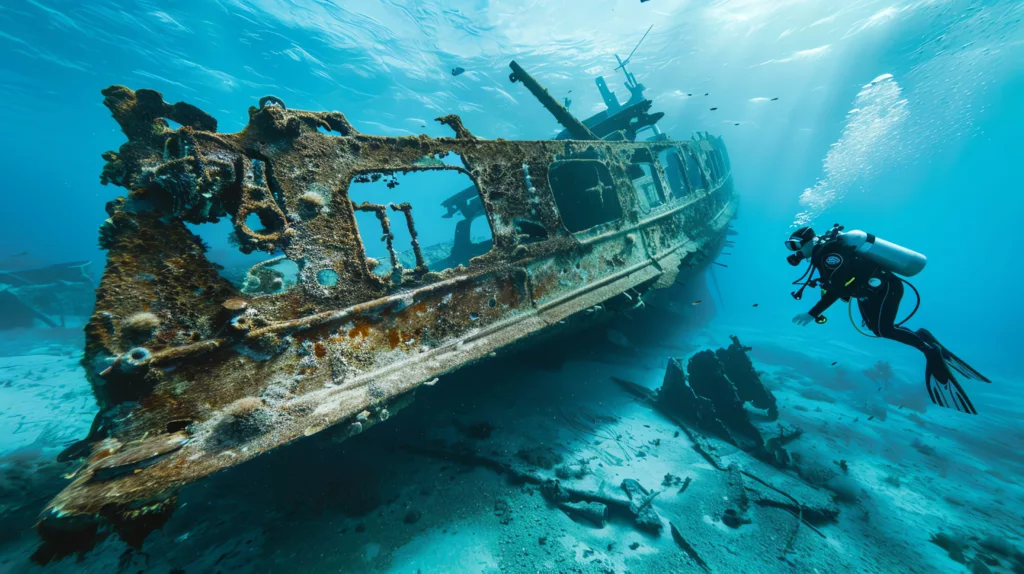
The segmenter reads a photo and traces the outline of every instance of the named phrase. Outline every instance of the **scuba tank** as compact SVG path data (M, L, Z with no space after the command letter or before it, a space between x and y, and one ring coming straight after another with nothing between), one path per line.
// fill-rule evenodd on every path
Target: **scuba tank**
M857 230L853 230L849 232L842 232L839 236L840 241L855 248L857 252L889 272L908 277L912 277L923 270L927 262L926 256L901 246L876 237L872 234Z

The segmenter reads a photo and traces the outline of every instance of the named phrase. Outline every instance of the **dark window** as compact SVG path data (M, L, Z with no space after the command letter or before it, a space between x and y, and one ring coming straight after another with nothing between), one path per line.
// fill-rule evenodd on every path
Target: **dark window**
M619 219L622 215L621 205L608 169L602 162L595 160L568 160L553 163L549 170L548 178L560 214L564 224L570 232L576 232Z
M646 213L664 203L664 198L660 180L652 163L634 163L629 166L629 175L640 204L641 210Z
M659 155L659 160L665 173L668 184L673 196L677 198L685 196L688 191L686 182L683 172L683 165L678 153L672 149L665 149Z
M469 259L490 251L492 243L492 234L478 191L471 179L464 172L445 169L430 169L404 173L360 174L350 182L349 197L353 204L356 221L371 271L380 276L394 276L393 258L402 269L413 269L422 263L431 271L440 271L469 263ZM417 260L414 238L420 249L422 261ZM386 217L388 234L383 229Z
M707 188L705 175L700 168L699 164L692 150L687 150L685 153L686 159L685 174L691 190Z

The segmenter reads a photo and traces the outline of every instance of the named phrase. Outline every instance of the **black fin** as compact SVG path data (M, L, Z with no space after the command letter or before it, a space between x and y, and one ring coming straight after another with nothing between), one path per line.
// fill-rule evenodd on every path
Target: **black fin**
M987 383L991 383L991 381L947 349L943 348L943 358L952 368L965 377L971 379Z
M940 350L944 362L959 373L966 378L984 382L991 383L991 380L984 376L979 372L964 361L939 342L935 336L925 328L921 328L915 332L927 342Z
M941 407L950 408L968 414L978 414L973 404L957 380L950 374L948 380L944 382L938 380L934 375L930 366L926 366L926 387L933 403Z

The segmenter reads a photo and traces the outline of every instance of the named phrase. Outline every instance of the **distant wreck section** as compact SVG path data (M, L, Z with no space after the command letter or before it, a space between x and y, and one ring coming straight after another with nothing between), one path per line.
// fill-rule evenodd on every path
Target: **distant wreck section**
M41 268L0 271L0 307L3 311L0 315L0 330L44 326L53 328L64 327L67 316L86 317L91 313L95 286L88 272L90 265L89 260L51 265Z
M579 122L513 61L511 80L523 82L571 133L572 139L557 141L489 141L476 138L454 114L437 119L455 132L452 138L370 136L357 132L342 113L293 110L271 95L249 110L249 124L239 133L217 133L217 120L189 103L166 104L158 92L113 86L103 90L104 101L129 141L104 155L103 183L123 187L128 193L109 202L99 237L108 259L86 334L85 366L101 410L88 437L64 453L64 458L84 460L73 481L45 510L37 527L45 542L35 557L40 562L88 549L111 530L135 546L170 517L179 487L290 442L333 427L342 439L386 420L410 399L414 388L543 332L569 329L617 309L636 309L651 290L672 285L681 267L706 266L719 251L736 208L728 156L722 139L703 133L688 141L673 141L661 134L647 142L632 141L662 116L647 113L650 103L627 107L602 124L599 135ZM419 245L417 202L351 201L352 184L380 181L394 188L399 174L445 170L467 176L473 186L454 190L443 206L460 222L449 246ZM268 259L250 269L241 285L226 279L207 257L205 243L185 225L208 225L226 218L234 224L231 240L242 253L266 253ZM493 240L473 244L466 223L483 217ZM370 244L386 247L387 262L366 256ZM372 214L374 225L359 227L356 215ZM410 243L400 246L396 229L405 229Z

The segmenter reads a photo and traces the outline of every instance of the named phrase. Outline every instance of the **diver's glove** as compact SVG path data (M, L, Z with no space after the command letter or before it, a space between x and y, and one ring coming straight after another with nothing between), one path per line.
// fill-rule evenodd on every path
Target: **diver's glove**
M816 320L814 317L808 313L800 313L793 318L792 322L799 326L804 326Z

